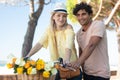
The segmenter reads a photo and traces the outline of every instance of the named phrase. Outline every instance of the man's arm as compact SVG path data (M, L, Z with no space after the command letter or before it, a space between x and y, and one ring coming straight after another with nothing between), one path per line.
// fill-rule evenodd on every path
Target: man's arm
M102 37L94 36L92 37L91 38L88 44L84 50L83 51L79 59L78 60L81 66L83 63L84 63L87 58L91 55L95 48L98 43L100 42L101 38Z
M82 53L82 49L79 47L78 46L78 51L79 55L78 53L79 57L80 57Z
M99 43L102 38L97 36L93 36L93 38L92 36L88 44L84 50L83 50L81 55L78 59L78 60L74 62L69 64L71 66L75 67L75 68L80 66L84 64L85 60L87 60L90 55L91 55L95 48L98 43L99 45Z

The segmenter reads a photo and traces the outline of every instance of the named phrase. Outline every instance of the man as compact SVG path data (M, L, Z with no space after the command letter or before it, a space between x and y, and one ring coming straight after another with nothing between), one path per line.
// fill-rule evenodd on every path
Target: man
M79 59L76 61L68 64L68 65L76 68L77 67L82 66L83 68L83 76L84 80L110 80L110 74L109 61L108 54L107 43L107 39L105 27L104 23L101 21L95 20L94 22L92 19L92 13L93 15L92 7L89 5L83 2L80 2L82 3L76 4L76 5L74 9L73 8L73 13L76 17L78 21L81 25L82 26L80 30L77 33L77 39L79 50Z

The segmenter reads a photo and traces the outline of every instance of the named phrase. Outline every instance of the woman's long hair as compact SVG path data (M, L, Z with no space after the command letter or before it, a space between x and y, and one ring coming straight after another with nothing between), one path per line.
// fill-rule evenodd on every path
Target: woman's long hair
M54 20L53 21L53 17L56 13L57 12L53 12L51 15L50 22L50 27L49 25L50 30L50 34L53 40L54 46L52 47L56 48L55 51L56 56L58 59L59 56L57 47L57 43L55 34L56 28L56 24ZM66 26L68 24L67 21L67 19L65 23L63 26Z
M53 17L56 13L57 12L52 12L51 14L50 23L50 27L53 33L54 31L55 33L56 28L56 24L54 20L53 21ZM65 24L62 26L67 26L68 25L67 20L66 20Z

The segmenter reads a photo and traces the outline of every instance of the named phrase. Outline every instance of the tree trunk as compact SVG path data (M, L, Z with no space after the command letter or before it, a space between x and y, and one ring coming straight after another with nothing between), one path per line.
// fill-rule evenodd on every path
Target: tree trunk
M24 36L24 41L22 49L22 56L25 57L32 47L33 37L34 39L34 34L37 24L37 20L35 18L34 20L30 20L28 23L28 27L25 37Z
M28 23L28 28L26 34L24 38L24 41L22 49L22 57L25 57L29 52L32 47L33 40L34 38L34 34L37 24L40 14L41 15L44 5L44 0L39 0L39 4L38 8L36 12L30 14L30 19Z

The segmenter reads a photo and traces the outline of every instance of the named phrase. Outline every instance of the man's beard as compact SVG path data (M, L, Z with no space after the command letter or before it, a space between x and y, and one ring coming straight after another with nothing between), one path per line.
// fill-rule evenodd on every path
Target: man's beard
M88 25L92 20L90 16L89 19L88 19L82 24L83 23L79 23L83 26Z

